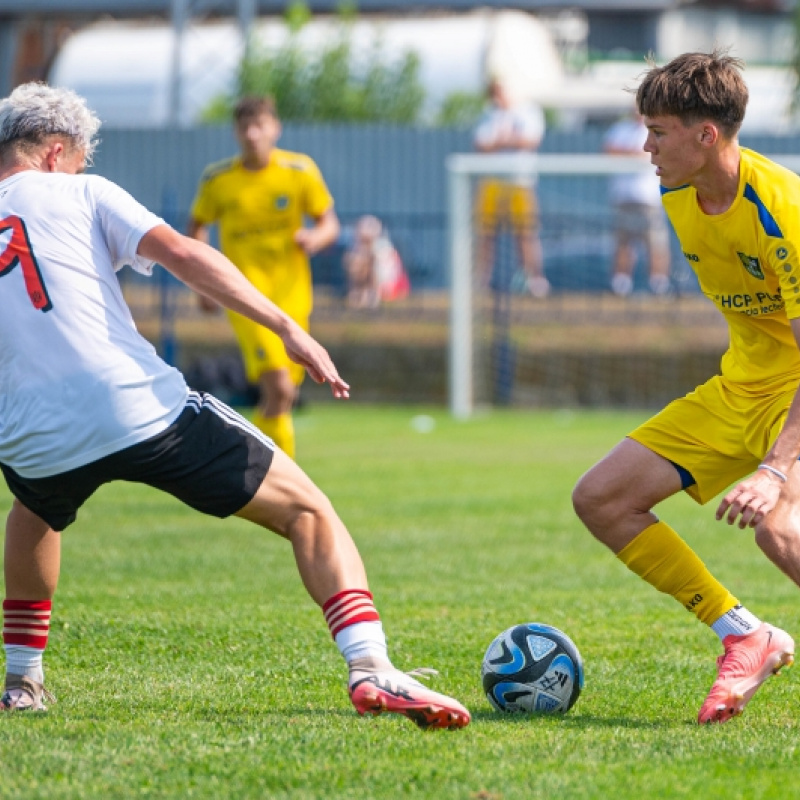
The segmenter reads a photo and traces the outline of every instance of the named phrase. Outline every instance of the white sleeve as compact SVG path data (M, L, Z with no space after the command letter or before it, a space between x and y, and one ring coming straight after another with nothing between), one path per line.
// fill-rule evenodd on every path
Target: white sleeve
M127 192L115 184L99 176L92 176L89 185L97 211L102 233L109 250L115 271L127 265L144 275L151 275L155 262L144 258L136 253L141 238L156 226L164 224L164 220L151 212L139 203Z
M494 142L497 136L496 116L490 112L483 115L480 120L475 130L473 139L476 146L483 147L491 146Z
M520 119L523 137L527 140L538 143L543 138L545 131L545 116L540 106L532 106L525 109L524 113L520 114Z

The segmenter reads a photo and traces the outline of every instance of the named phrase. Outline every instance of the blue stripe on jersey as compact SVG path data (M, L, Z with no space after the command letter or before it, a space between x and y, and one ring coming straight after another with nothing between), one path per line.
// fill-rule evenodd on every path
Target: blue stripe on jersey
M767 235L779 238L783 238L782 232L774 218L762 202L753 188L750 184L746 184L744 192L744 197L756 206L759 220Z
M659 189L662 196L670 192L682 190L688 188L691 184L685 184L680 186L672 188L665 187L660 185Z

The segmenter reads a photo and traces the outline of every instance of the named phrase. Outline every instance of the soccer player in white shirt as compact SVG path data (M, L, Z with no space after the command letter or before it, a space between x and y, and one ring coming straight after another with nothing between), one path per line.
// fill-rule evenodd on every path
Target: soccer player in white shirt
M0 468L15 499L6 524L4 635L6 675L0 708L7 710L44 710L42 659L48 636L52 600L59 576L61 531L75 520L79 508L101 484L120 479L142 482L171 493L195 509L220 517L239 515L290 540L301 577L311 597L321 606L333 637L349 666L349 693L358 713L400 712L422 727L464 727L470 720L468 711L453 699L429 690L390 664L382 627L356 546L326 497L294 462L245 419L212 396L190 390L179 372L165 364L136 329L114 273L125 264L147 274L157 262L199 293L260 323L280 336L289 355L318 382L328 382L337 399L350 393L324 348L250 284L229 260L209 246L181 235L107 179L81 174L95 147L99 121L74 92L31 83L21 86L0 103L0 424Z

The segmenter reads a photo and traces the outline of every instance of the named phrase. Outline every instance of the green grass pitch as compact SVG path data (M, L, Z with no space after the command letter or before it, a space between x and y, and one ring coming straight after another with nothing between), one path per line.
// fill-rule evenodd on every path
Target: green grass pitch
M590 412L498 412L457 423L443 412L339 404L314 406L298 415L299 457L306 470L327 491L361 549L397 666L433 666L441 672L432 685L461 699L474 714L467 730L423 732L403 718L359 718L346 698L345 670L317 608L303 592L287 542L241 521L208 520L148 488L118 484L100 490L65 534L63 565L46 662L48 685L60 699L46 715L0 717L3 764L0 798L61 798L461 798L468 800L527 798L763 798L796 796L800 737L799 677L791 671L765 684L742 718L722 727L699 728L694 721L721 650L715 636L673 601L640 582L584 531L571 510L570 493L575 480L646 414ZM500 630L526 620L558 625L575 640L585 659L586 686L574 709L564 717L509 717L493 712L481 691L479 671L483 651ZM714 504L701 508L682 495L660 506L660 514L683 534L718 576L753 612L798 634L799 591L758 552L751 535L713 521ZM432 431L411 422L422 412L436 420ZM1 488L0 509L5 514L11 497Z

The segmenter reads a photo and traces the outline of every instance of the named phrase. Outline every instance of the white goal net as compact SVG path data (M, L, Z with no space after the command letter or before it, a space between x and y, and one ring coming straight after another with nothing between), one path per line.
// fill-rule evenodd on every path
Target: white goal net
M668 278L657 285L651 279L650 239L625 230L625 221L612 201L611 183L616 176L655 171L648 158L599 154L455 154L448 157L450 293L449 366L449 407L455 417L468 417L478 406L607 406L656 407L689 390L715 372L728 340L725 323L702 294L665 218L661 241L668 257ZM538 220L533 237L540 252L547 294L531 283L530 257L525 255L526 231L520 229L521 211L505 210L505 219L487 198L487 185L534 186ZM611 291L622 237L635 261L626 291ZM800 156L775 156L775 160L800 172Z

